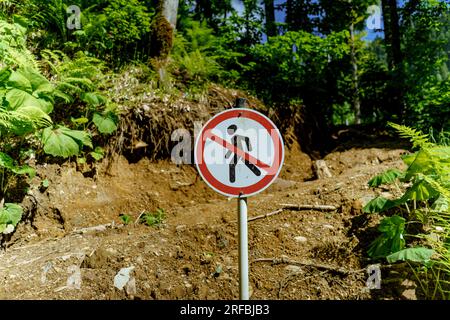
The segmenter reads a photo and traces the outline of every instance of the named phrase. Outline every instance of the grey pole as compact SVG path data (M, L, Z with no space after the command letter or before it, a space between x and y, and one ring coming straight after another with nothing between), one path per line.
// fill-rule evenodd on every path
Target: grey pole
M249 285L248 250L248 244L247 205L247 197L238 197L238 223L239 245L239 266L240 288L240 300L249 300Z

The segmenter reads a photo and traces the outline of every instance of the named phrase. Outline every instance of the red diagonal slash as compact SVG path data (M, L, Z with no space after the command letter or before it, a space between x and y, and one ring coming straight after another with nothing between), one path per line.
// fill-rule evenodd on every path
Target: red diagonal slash
M209 130L207 130L203 136L204 140L208 139L208 138L227 149L248 161L263 170L267 172L268 175L272 175L277 173L277 170L271 166L265 163L254 157L248 153L243 151L232 144L216 135Z

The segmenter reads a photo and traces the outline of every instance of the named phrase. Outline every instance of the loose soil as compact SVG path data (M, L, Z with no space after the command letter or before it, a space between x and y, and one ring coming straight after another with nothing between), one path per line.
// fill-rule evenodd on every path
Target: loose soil
M38 177L33 180L23 204L30 212L0 252L0 299L235 299L239 298L238 279L237 223L236 200L225 198L210 190L197 174L193 166L178 166L166 161L153 162L145 158L130 164L125 157L117 156L106 173L106 163L85 172L72 163L38 165ZM270 217L249 222L249 243L251 299L404 299L405 282L411 275L407 269L383 270L382 290L368 290L366 285L368 260L365 253L367 244L375 238L378 218L361 213L362 205L376 193L367 187L367 181L376 174L393 167L401 168L400 155L406 151L400 147L360 148L350 143L328 154L324 159L333 174L333 178L315 179L311 159L294 144L287 152L286 159L280 178L266 191L249 199L249 216L256 216L277 210L284 204L334 205L338 209L331 212L311 210L294 211L286 210ZM163 208L167 216L161 227L151 227L134 222L142 212L152 211ZM133 267L134 286L131 282L122 291L114 287L114 278L121 268ZM253 261L260 258L287 259L317 266ZM119 214L129 214L133 219L132 224L122 225ZM40 183L46 178L50 186L45 191ZM104 224L108 226L95 230L85 228ZM326 265L332 269L323 269L318 265ZM339 272L343 268L350 273Z

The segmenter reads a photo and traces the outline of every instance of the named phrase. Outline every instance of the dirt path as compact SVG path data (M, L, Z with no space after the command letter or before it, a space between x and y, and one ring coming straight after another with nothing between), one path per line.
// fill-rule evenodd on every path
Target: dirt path
M110 175L100 175L87 178L69 166L48 165L39 169L39 178L33 183L28 200L30 206L38 202L26 223L22 223L0 255L0 299L238 299L238 270L236 212L236 200L228 200L214 193L198 178L193 168L188 166L178 167L166 162L152 163L144 159L134 165L121 158L114 165ZM286 165L280 179L265 192L249 199L249 214L255 216L279 209L284 204L334 205L338 209L330 212L311 210L294 211L286 210L276 215L249 223L250 261L263 258L293 260L289 263L252 262L250 270L252 299L370 299L378 296L367 290L365 284L367 275L363 269L369 262L365 259L364 248L368 240L362 230L370 230L376 223L376 218L361 214L361 203L375 194L366 185L370 177L388 168L402 166L398 156L405 151L398 149L378 149L372 148L330 153L325 159L333 174L331 179L312 180L311 161L304 155L291 150L286 159ZM159 207L166 211L167 216L162 227L154 228L139 224L120 225L119 213L126 213L135 218L144 210L154 210ZM121 268L135 267L131 274L133 279L122 291L114 288L114 278ZM103 230L80 233L79 229L114 222ZM51 183L47 190L40 190L40 182L47 178ZM386 298L398 298L399 292L384 293Z

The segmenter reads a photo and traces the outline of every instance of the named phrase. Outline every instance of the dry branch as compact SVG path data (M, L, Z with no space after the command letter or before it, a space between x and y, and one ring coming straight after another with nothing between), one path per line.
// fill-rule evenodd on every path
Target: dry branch
M284 211L285 210L293 210L297 211L304 210L312 210L329 211L333 211L338 209L334 206L328 205L300 205L286 204L282 204L283 208L274 211L269 213L249 218L248 217L248 222L249 222L269 217L280 213Z
M261 262L269 262L275 265L284 264L300 266L311 267L321 270L331 271L337 273L344 275L366 271L366 269L354 270L347 270L343 268L326 265L322 264L318 264L307 262L298 261L289 259L289 258L282 257L280 258L261 258L253 260L252 263Z
M72 234L83 234L95 232L103 232L109 229L119 228L120 227L124 225L117 225L114 223L109 223L107 224L106 224L95 226L78 229L73 230L71 233Z
M293 210L297 211L304 210L313 210L328 211L332 211L337 210L337 207L330 205L304 205L286 204L281 204L285 210Z

